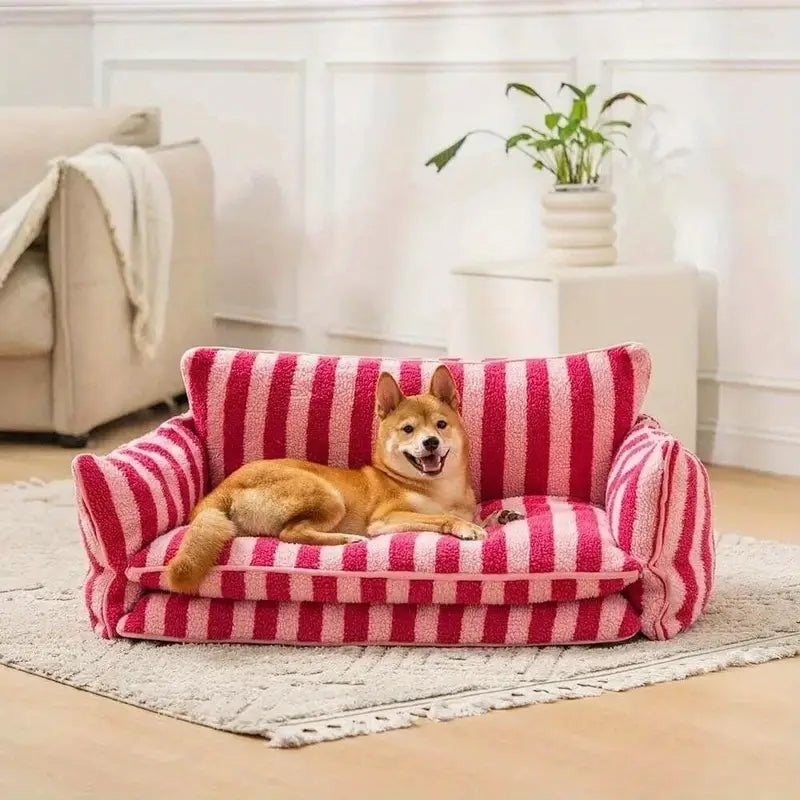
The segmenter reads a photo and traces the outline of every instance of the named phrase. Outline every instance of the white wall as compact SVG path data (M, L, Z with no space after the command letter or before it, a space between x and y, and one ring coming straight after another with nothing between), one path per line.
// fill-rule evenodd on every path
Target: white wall
M35 2L14 5L0 2L0 106L17 105L82 104L91 103L93 90L92 71L92 17L89 10L71 6L42 8Z
M217 307L225 343L322 351L433 354L444 352L447 271L456 265L528 255L538 247L538 195L547 184L491 142L473 142L441 176L422 166L430 155L471 127L508 129L540 112L524 97L503 98L506 81L523 80L552 92L562 79L640 91L657 107L631 144L633 160L615 167L621 253L687 259L704 271L703 344L700 356L700 454L724 463L800 474L800 271L796 258L800 213L800 10L794 2L754 2L593 0L298 0L292 3L94 3L94 97L98 103L145 102L163 105L167 138L200 135L211 149L217 171L220 275Z

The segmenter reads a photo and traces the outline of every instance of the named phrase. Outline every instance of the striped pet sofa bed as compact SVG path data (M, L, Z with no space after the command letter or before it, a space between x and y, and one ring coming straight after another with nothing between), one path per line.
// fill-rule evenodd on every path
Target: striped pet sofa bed
M191 410L104 457L80 454L73 464L80 529L90 564L84 592L91 624L100 636L164 640L319 644L534 645L623 641L638 634L666 640L692 624L705 608L714 578L714 547L708 479L701 462L641 411L651 369L646 349L634 344L569 356L529 360L447 361L461 392L463 417L471 443L471 472L482 518L501 507L521 511L525 518L490 527L485 541L466 541L430 533L397 533L343 546L321 547L283 543L271 538L239 537L228 545L194 597L169 593L164 568L179 547L191 508L213 486L247 461L284 456L353 467L369 463L374 432L374 389L380 370L392 371L406 394L420 393L438 362L200 348L188 352L181 363Z

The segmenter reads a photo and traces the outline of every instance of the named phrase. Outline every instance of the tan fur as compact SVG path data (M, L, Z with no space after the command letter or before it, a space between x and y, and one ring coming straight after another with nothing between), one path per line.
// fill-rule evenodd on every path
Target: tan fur
M286 542L320 545L342 545L376 535L407 530L431 531L467 539L483 538L485 529L473 523L476 506L470 483L468 442L458 410L459 399L450 371L442 365L434 372L428 394L404 397L393 377L383 372L376 387L376 410L380 423L371 466L351 470L290 459L263 460L247 464L229 476L196 506L187 532L167 571L168 584L173 591L193 593L216 562L224 545L235 536L272 536ZM438 439L440 444L432 454L422 442ZM404 452L414 457L414 464Z

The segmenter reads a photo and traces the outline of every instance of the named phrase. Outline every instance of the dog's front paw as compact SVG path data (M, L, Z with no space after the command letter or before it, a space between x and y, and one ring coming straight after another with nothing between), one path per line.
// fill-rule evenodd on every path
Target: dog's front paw
M348 544L360 542L364 542L369 541L369 537L361 535L351 534L343 534L344 544Z
M502 509L499 513L497 519L498 524L503 525L507 524L511 522L524 519L524 515L514 511L506 509Z
M480 523L483 528L488 528L495 525L504 525L514 521L524 519L524 515L508 509L500 509L493 512Z
M486 536L486 531L478 525L462 521L458 521L452 525L448 532L452 535L463 540L483 540Z

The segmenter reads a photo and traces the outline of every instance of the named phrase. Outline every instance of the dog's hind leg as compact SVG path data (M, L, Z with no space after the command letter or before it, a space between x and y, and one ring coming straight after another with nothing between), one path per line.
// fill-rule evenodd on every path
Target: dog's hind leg
M268 536L278 537L283 542L318 545L340 545L365 539L357 535L335 532L345 515L345 506L342 496L335 487L315 475L299 470L274 480L262 488L241 490L235 495L230 514L241 535Z
M345 504L339 492L328 484L321 481L312 494L304 498L296 512L279 533L279 539L284 542L317 545L342 545L367 539L363 536L338 532L336 528L345 516Z
M281 531L279 538L281 542L317 545L342 545L360 541L367 541L368 537L352 534L319 530L319 522L309 521L302 521L288 525Z

